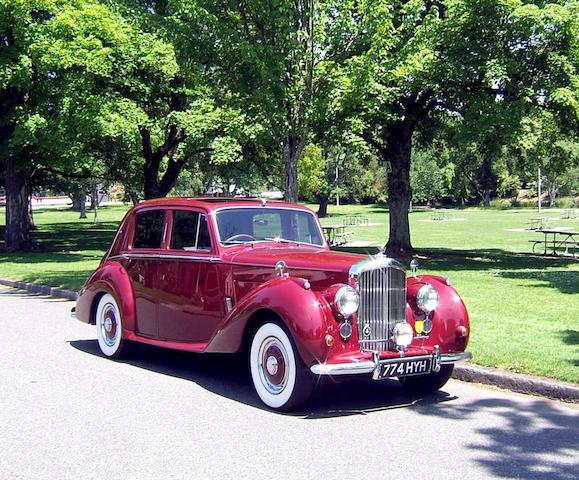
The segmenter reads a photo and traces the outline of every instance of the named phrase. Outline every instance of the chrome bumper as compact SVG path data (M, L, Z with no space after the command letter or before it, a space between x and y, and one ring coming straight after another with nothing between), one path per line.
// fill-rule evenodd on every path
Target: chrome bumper
M344 375L367 374L373 373L377 375L380 370L380 365L387 364L396 363L401 360L410 358L418 360L429 358L433 358L433 371L438 371L441 365L452 364L457 362L470 360L473 355L469 352L462 352L446 354L440 354L436 348L432 355L427 355L411 357L405 357L383 360L379 360L376 354L374 361L357 362L337 364L315 364L310 369L313 374L320 375Z

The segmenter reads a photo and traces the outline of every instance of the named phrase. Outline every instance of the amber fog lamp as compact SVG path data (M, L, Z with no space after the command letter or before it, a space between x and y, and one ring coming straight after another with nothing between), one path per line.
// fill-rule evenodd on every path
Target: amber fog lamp
M426 313L429 313L433 311L438 307L439 303L439 296L436 290L430 284L426 284L420 288L417 294L416 300L416 304L419 309Z
M345 317L348 317L357 312L359 305L359 294L355 289L348 285L344 285L338 289L335 295L334 300L334 304L339 313Z
M405 322L401 322L396 324L393 331L392 339L397 346L402 348L408 347L411 343L413 339L413 329L410 324Z

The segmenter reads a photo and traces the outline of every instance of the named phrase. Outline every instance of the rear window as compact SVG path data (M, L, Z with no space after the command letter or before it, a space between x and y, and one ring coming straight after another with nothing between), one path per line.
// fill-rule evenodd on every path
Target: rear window
M136 217L136 224L135 233L133 241L133 248L151 249L160 248L162 242L164 222L165 212L162 210L152 210L138 213Z

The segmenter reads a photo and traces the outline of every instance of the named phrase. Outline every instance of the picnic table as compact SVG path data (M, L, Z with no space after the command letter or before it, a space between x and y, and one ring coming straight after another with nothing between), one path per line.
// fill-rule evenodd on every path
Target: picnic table
M528 221L530 230L542 230L548 228L552 226L552 218L546 217L531 217Z
M346 231L346 225L340 225L328 225L322 226L323 231L330 246L342 245L349 242L352 238L353 232Z
M549 229L536 230L543 234L544 238L541 240L530 240L533 244L533 253L538 253L537 248L542 248L542 254L547 255L558 255L558 249L565 249L563 254L568 255L577 256L577 251L579 247L579 232L575 232L567 230Z
M432 217L432 220L439 221L449 220L452 219L453 215L451 211L446 210L442 210L438 209L440 210L434 210Z
M353 226L364 225L368 225L369 221L368 217L364 215L348 215L346 216L345 216L343 221L345 226L346 225Z
M565 209L562 214L561 219L572 219L577 218L577 211L574 209Z

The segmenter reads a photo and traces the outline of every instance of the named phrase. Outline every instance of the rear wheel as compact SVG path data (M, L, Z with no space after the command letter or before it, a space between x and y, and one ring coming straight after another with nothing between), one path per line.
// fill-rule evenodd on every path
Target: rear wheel
M426 375L422 375L406 377L400 377L399 380L404 387L413 393L424 394L434 393L445 385L451 377L453 371L454 365L450 364L451 365L442 365L440 371Z
M308 399L314 387L314 378L302 361L288 333L278 324L270 322L264 324L255 332L251 344L249 356L250 371L254 387L261 400L270 408L286 411L297 407Z
M101 351L105 356L113 358L120 358L124 352L126 343L122 337L122 317L117 304L113 296L109 294L105 294L100 298L96 311L96 316L95 320L97 332L97 340Z

